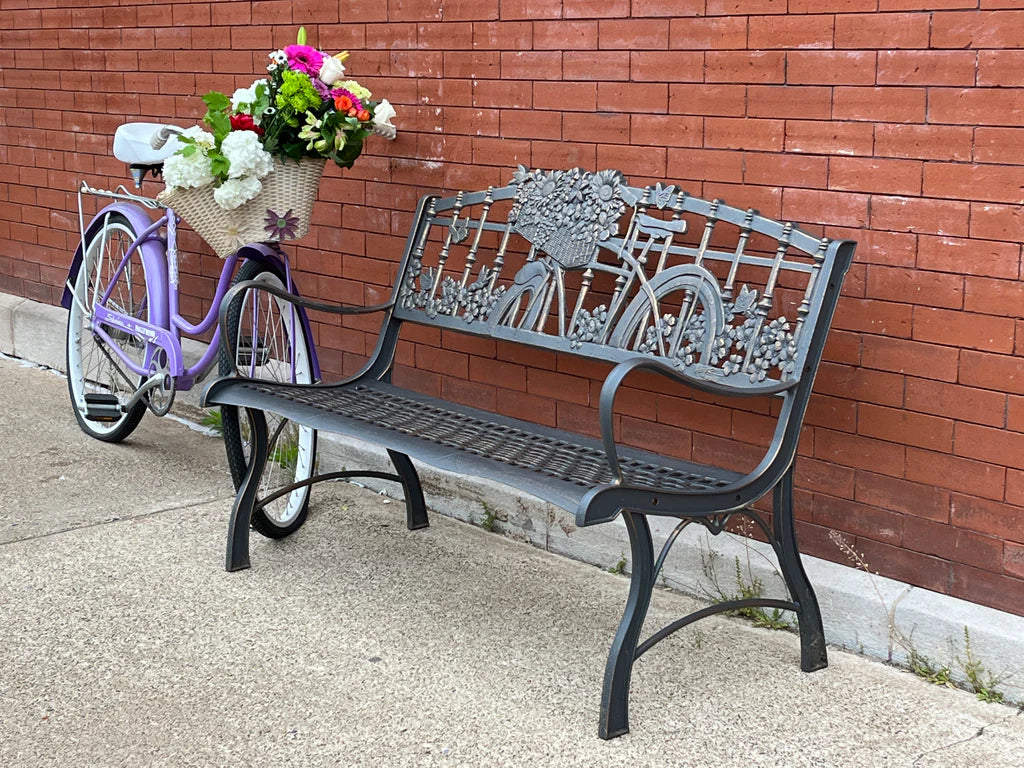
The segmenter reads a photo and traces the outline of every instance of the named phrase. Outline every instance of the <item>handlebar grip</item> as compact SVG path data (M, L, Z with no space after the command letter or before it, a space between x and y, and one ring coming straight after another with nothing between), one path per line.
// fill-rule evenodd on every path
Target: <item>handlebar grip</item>
M156 150L163 148L166 143L172 136L180 134L180 131L171 126L163 126L152 135L150 142L151 147Z
M386 124L379 124L381 125L376 125L371 129L372 133L385 139L385 140L394 141L397 135L397 130L394 126Z

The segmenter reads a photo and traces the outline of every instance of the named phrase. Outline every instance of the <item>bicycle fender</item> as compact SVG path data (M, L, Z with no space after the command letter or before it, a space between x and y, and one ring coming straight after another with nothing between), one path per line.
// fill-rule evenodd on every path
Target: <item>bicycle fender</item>
M105 207L96 214L86 228L85 237L86 242L102 227L108 213L118 213L126 217L136 233L142 232L154 224L149 214L140 206L126 202L115 202ZM147 274L155 276L166 275L166 263L162 245L154 240L149 240L139 246L140 257L144 260ZM83 258L82 243L79 242L70 265L61 300L61 306L66 309L70 309L72 299L70 286L77 278ZM153 316L152 320L155 324L165 325L168 319ZM154 305L153 310L158 312L158 306Z

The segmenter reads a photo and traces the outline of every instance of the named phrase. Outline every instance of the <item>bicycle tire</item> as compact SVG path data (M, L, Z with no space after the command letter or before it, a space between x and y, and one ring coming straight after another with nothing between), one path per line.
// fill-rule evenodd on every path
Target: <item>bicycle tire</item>
M273 350L281 340L290 359L290 341L287 330L291 323L281 322L277 327L286 337L282 340L269 339L274 333L261 335L259 329L266 328L264 317L270 320L269 328L275 328L271 314L276 306L279 312L287 303L254 289L235 298L227 312L227 332L234 341L235 359L229 357L222 346L218 358L220 375L227 376L253 363L258 363L245 373L276 380L291 380L291 362L284 366L274 364ZM261 498L274 489L309 478L316 470L317 430L294 424L294 434L286 424L277 440L269 446L269 457L261 483ZM311 489L308 485L278 500L272 510L260 509L253 514L249 525L259 533L270 538L284 538L299 529L307 518ZM232 406L221 406L221 425L232 480L237 491L247 472L247 424L243 424L239 408ZM311 383L313 379L311 343L297 314L293 326L296 337L302 340L296 344L295 373L298 383ZM248 261L241 266L232 283L254 280L265 281L283 289L286 285L285 277L276 266L266 262ZM269 431L272 438L283 419L273 414L267 414ZM252 311L254 303L268 312ZM257 333L251 333L254 315ZM286 466L291 464L294 449L294 466Z
M116 355L90 331L84 327L83 303L105 291L110 275L101 273L93 280L101 250L106 251L113 245L115 254L121 246L135 241L137 235L127 217L113 212L107 219L105 226L93 234L85 244L81 265L74 283L74 296L69 309L66 336L67 383L73 411L80 428L91 437L109 443L121 442L137 428L147 408L145 400L141 400L113 421L98 421L87 418L86 394L114 394L122 406L136 390L142 381L122 365L118 367ZM109 301L113 307L128 314L149 320L148 284L144 261L137 249L126 267L116 278L119 282L112 291ZM120 258L114 261L110 253L105 253L100 266L101 270L120 263ZM135 347L145 353L145 342L141 341ZM136 279L137 270L141 270L141 280ZM117 236L117 246L113 241L112 236ZM133 346L126 337L127 346Z

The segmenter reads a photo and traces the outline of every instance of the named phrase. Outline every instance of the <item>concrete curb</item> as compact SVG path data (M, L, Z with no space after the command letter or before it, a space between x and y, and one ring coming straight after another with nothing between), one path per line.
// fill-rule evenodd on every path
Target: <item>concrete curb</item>
M803 555L804 564L821 604L828 643L902 666L908 665L908 650L891 641L890 621L911 642L915 651L940 666L949 666L954 678L964 682L965 628L970 632L970 654L1002 682L998 687L1009 700L1024 701L1024 618L811 556ZM516 490L420 465L421 476L430 509L444 515L479 525L486 519L490 528L543 549L606 568L613 568L626 557L628 571L628 540L621 522L588 529L577 529L571 515ZM725 592L735 592L737 557L746 581L760 581L768 594L786 595L769 546L727 535L713 537L695 525L678 538L663 574L664 585L688 594L714 599L715 580ZM65 310L0 292L0 352L64 371ZM389 470L391 466L383 448L326 434L321 438L320 471L354 467ZM199 412L196 391L180 395L175 407L180 416L195 419ZM673 529L673 520L651 518L655 540L662 542ZM391 495L396 490L389 483L367 481L367 486ZM185 353L199 356L201 344L188 346Z

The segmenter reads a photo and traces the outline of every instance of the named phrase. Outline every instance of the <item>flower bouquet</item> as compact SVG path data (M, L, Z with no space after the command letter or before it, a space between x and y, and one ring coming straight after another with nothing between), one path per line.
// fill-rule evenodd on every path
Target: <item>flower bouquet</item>
M166 188L158 198L181 215L220 257L225 257L247 242L292 240L308 233L313 204L326 159L350 169L362 151L364 139L372 133L393 140L395 111L386 99L374 101L371 92L354 80L344 80L346 52L331 56L305 44L305 30L300 28L297 44L269 53L268 76L234 92L232 97L213 91L202 98L208 109L203 121L207 129L196 125L177 136L180 148L164 162L163 173Z

